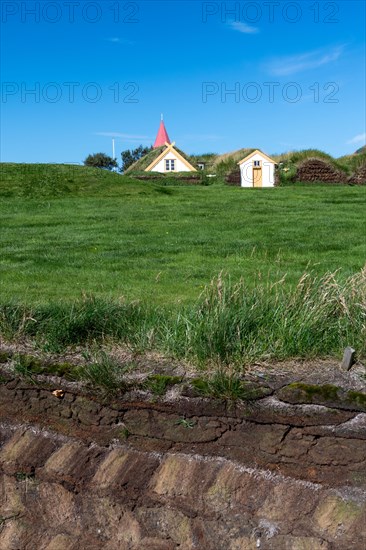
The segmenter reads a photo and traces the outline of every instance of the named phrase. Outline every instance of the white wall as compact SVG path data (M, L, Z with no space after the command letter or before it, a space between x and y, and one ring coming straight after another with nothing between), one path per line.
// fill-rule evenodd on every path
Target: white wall
M179 159L176 156L173 151L169 151L164 157L151 171L165 173L166 171L165 168L165 160L170 159L175 159L175 172L190 172L191 170ZM167 172L168 174L170 171Z
M262 161L262 187L274 187L275 181L275 164L269 161L263 156L258 152L247 161L240 165L241 177L241 187L253 187L253 164L256 159Z

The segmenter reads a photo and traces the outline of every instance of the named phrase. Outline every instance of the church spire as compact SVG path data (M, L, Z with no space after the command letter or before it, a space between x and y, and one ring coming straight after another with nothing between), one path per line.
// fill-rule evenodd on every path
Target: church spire
M161 114L161 120L159 128L154 145L153 144L154 149L162 146L166 144L164 143L171 143L164 124L163 118L163 114Z

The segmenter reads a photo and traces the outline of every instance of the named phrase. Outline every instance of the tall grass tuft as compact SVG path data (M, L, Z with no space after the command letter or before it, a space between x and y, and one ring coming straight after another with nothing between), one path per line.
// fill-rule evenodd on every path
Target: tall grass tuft
M85 296L73 303L53 303L26 308L16 305L10 305L0 306L0 334L7 339L19 340L23 337L32 338L40 345L51 351L60 351L68 346L103 341L108 338L120 341L135 349L146 349L151 341L158 310L151 309L137 302L112 301L89 296Z
M236 283L221 275L208 285L196 304L175 310L153 307L142 302L110 301L89 296L72 304L61 303L28 308L17 305L0 305L0 336L8 340L18 341L23 338L31 339L44 348L57 351L69 346L103 342L112 340L139 352L153 350L205 364L230 365L240 365L257 360L339 356L348 344L355 348L359 356L366 355L366 267L360 272L345 280L337 273L328 273L320 277L305 273L295 286L284 285L284 279L274 282L258 282L254 288L242 280Z
M124 390L126 386L123 377L128 367L124 368L115 360L106 353L102 351L97 354L85 365L79 368L77 372L77 378L86 382L90 383L93 387L97 387L106 393L114 393L120 390Z
M239 363L269 358L284 359L292 357L308 357L339 355L345 346L352 345L361 353L365 353L366 319L366 269L343 282L338 281L335 273L329 273L319 278L305 273L294 288L286 289L282 280L274 284L257 285L254 289L250 289L243 280L235 284L220 277L211 283L204 292L200 306L191 311L187 319L179 321L185 325L185 330L181 330L185 337L179 344L178 353L183 349L201 361L213 360L221 364Z
M192 380L191 382L196 391L203 396L214 397L220 399L225 399L229 401L235 401L239 399L243 400L250 401L262 394L258 389L251 388L247 383L243 381L239 375L231 370L224 370L220 367L212 376L206 379L197 378Z

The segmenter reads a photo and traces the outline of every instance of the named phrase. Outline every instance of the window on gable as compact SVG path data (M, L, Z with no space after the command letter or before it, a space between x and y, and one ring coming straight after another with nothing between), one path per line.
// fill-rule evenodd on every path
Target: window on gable
M168 171L175 171L175 159L166 159L165 162L165 170Z
M261 161L259 160L254 160L254 167L258 167L257 168L261 166Z

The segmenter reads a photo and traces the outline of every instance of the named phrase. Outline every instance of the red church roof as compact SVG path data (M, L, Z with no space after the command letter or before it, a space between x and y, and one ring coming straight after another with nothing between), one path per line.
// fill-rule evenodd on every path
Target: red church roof
M158 148L164 145L165 145L166 142L170 144L171 142L167 133L163 120L161 120L161 121L157 135L155 142L153 146L154 148Z

